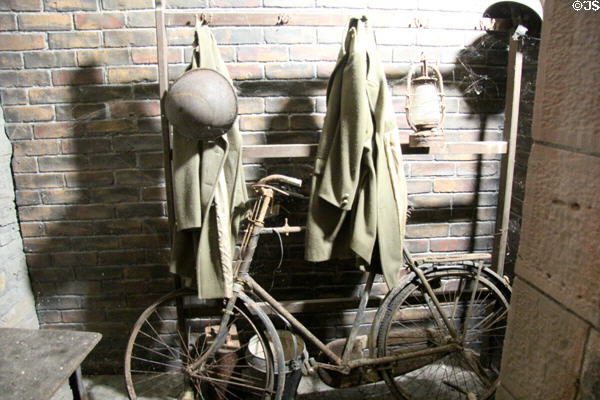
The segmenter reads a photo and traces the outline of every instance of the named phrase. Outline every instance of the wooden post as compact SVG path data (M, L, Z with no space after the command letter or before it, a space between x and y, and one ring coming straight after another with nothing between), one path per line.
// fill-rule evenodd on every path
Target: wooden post
M156 8L155 12L156 22L157 52L160 102L161 108L161 122L163 150L163 159L165 174L165 183L167 202L167 214L169 226L170 240L173 236L175 226L174 203L174 199L172 182L173 182L171 159L171 148L169 124L166 117L165 104L165 100L168 89L168 65L167 40L164 11L164 5L162 0L156 0Z
M504 268L511 203L518 125L519 103L520 99L522 68L522 36L527 29L519 25L510 39L509 49L504 127L504 139L507 143L507 152L502 158L498 205L494 239L494 248L492 258L492 267L502 276Z

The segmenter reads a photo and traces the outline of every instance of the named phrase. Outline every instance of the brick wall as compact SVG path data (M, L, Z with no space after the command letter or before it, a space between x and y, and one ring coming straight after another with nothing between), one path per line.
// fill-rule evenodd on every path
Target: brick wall
M169 255L161 146L153 4L153 0L6 0L0 3L0 93L6 120L6 132L14 146L13 168L21 230L41 326L102 331L103 340L87 362L88 371L120 371L124 342L133 321L142 308L174 285L164 265ZM400 3L381 1L342 2L315 0L287 2L264 0L171 0L169 7L209 13L213 31L240 96L239 124L246 143L316 143L324 117L326 81L333 68L348 15L369 14L392 90L399 127L408 132L404 111L405 74L411 62L419 60L422 52L440 63L446 84L448 114L445 127L448 140L499 140L502 135L507 35L487 34L479 28L484 2L409 1ZM499 172L499 157L408 155L405 169L414 210L407 231L409 249L416 253L486 250L491 248ZM280 256L277 238L267 238L256 264L258 277L281 298L323 297L356 294L364 277L346 262L315 265L302 262L302 236L285 238L286 262L279 273L272 274ZM193 14L168 17L169 71L171 79L182 73L190 59ZM280 172L308 178L312 164L310 159L266 161L246 160L246 176L250 182L267 173ZM322 338L333 337L346 328L337 315L317 319ZM302 223L306 203L290 202L290 223ZM375 290L386 290L381 280Z

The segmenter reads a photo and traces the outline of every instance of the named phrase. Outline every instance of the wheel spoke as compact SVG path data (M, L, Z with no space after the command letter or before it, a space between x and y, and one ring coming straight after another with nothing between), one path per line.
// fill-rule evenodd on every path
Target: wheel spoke
M390 300L387 313L383 317L377 340L378 356L407 353L419 347L433 348L451 343L458 339L469 348L448 354L444 357L430 360L430 364L420 367L415 362L413 367L407 364L408 368L419 368L406 372L404 376L393 377L394 368L382 370L382 374L395 397L408 400L463 399L470 393L479 397L486 393L493 393L499 372L491 366L487 366L488 359L497 365L501 351L501 347L504 336L505 320L509 301L500 289L494 286L488 272L480 268L467 267L463 269L431 270L425 274L432 290L426 290L425 285L418 278L414 278ZM451 337L448 324L460 334L458 338ZM408 370L399 363L397 373Z
M198 375L194 374L193 377L200 380L204 380L212 382L220 383L237 386L261 392L269 393L273 394L275 392L266 390L265 389L250 385L240 383L223 379L211 377L204 375Z
M222 399L227 400L245 400L249 393L258 398L277 394L282 388L274 387L274 370L271 350L265 340L262 331L242 309L234 305L231 315L224 326L221 313L203 315L204 308L193 307L185 311L186 320L176 325L161 310L172 312L173 303L191 305L178 297L193 296L189 292L179 291L164 297L146 310L138 320L135 325L127 347L125 367L125 376L130 399L136 400L145 393L153 393L162 398L178 398L185 388L196 393L197 399L206 400ZM252 337L256 337L265 357L266 372L254 372L248 359L252 356L247 350ZM195 370L189 371L193 363ZM219 335L220 326L224 327ZM210 308L210 313L214 312L214 308ZM207 357L210 352L213 356ZM185 340L186 335L190 341Z

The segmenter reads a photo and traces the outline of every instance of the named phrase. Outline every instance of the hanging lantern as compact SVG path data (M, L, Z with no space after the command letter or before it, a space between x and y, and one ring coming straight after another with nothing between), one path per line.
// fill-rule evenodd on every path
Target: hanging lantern
M407 78L406 115L408 123L415 133L411 137L411 145L419 146L420 140L412 140L413 136L420 138L427 137L434 137L441 138L442 133L442 127L445 117L445 110L443 84L441 73L437 67L428 63L427 59L423 56L421 60L421 64L415 64L411 66ZM417 67L421 66L421 75L415 78L413 76ZM434 73L430 75L430 70Z

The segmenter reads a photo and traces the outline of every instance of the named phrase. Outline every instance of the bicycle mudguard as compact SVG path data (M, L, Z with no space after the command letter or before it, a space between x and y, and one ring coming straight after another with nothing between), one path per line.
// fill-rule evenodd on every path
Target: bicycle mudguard
M373 321L369 335L367 346L369 350L369 357L376 357L377 352L376 345L380 324L388 305L395 296L409 283L417 276L413 272L409 272L401 278L397 286L388 292L379 306Z
M415 272L410 272L400 280L399 285L389 291L378 308L372 324L368 340L369 357L373 357L377 354L377 337L382 320L387 310L388 305L400 291L416 277ZM512 290L507 280L489 268L484 267L481 272L491 281L510 298ZM474 265L465 265L446 265L442 266L432 265L427 265L422 267L425 276L433 272L448 270L462 270L466 267L473 268L478 268Z
M481 272L486 275L488 279L492 281L498 288L506 292L509 298L512 292L512 288L507 280L488 267L484 267ZM458 265L454 265L434 266L436 265L427 267L424 272L427 277L428 272L429 273L436 271L440 271L458 269L465 269ZM476 269L478 267L475 265L466 265L467 267Z
M277 381L276 386L277 390L276 395L272 400L281 400L283 395L285 383L285 363L282 343L271 320L257 304L243 292L239 292L237 295L239 300L241 300L251 313L259 318L263 324L267 332L271 347L275 354L273 354L276 360L275 364L277 369L275 372Z

